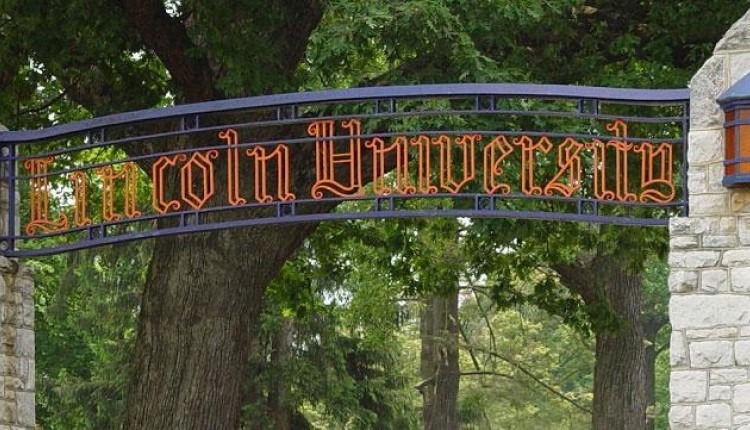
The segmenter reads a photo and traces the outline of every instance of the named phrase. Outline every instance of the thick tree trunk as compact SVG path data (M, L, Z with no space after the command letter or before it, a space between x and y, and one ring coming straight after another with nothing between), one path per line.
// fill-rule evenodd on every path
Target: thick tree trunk
M148 274L139 321L132 380L130 385L125 429L198 430L238 428L242 402L241 384L255 335L254 330L261 310L265 288L308 235L314 231L316 224L296 224L234 229L157 239ZM300 147L290 162L290 185L300 199L308 197L315 160L313 146ZM257 217L276 209L250 208L243 211L206 214L200 220L205 223ZM209 204L219 204L229 201L227 181L215 181L215 195ZM165 178L165 197L169 200L179 187L177 173ZM330 211L336 204L322 202L297 209L299 213ZM209 143L196 139L213 139L213 135L178 141L171 146L199 147ZM226 179L228 168L225 158L214 161L215 177ZM240 165L240 177L252 177L252 163ZM283 133L292 136L303 134L300 127L290 127ZM263 141L267 130L246 138ZM267 171L269 178L276 175L275 166ZM276 193L271 184L269 192Z
M646 428L646 414L648 403L646 392L646 353L641 312L642 281L639 274L630 273L616 256L598 256L583 263L559 264L554 267L563 281L571 290L579 293L589 307L608 306L620 322L617 329L601 328L596 329L594 391L592 425L594 430L642 430Z
M643 430L646 425L646 411L648 404L646 393L645 345L641 320L641 281L640 276L627 273L613 256L600 259L597 271L604 281L604 296L621 323L621 330L599 330L596 335L596 359L594 381L594 401L593 430Z
M420 333L422 345L420 361L420 372L424 382L420 386L423 397L423 422L425 430L458 430L458 407L457 402L460 373L458 361L458 296L456 292L448 297L434 296L427 299L421 316Z
M247 362L266 286L277 274L285 262L315 228L316 224L296 224L229 230L157 239L149 271L139 322L132 381L130 388L125 429L197 429L237 429L242 401L240 390L243 368ZM291 188L299 199L308 198L315 171L315 148L309 145L298 148L290 162ZM259 212L276 209L256 209L234 212L209 214L200 219L205 223L257 217ZM298 214L330 211L336 203L321 202L296 209ZM227 181L216 181L213 205L228 201ZM225 158L214 161L215 177L226 178L228 169ZM368 164L368 152L363 158L362 177L372 178L372 164ZM177 191L178 176L165 177L165 190ZM288 128L283 135L294 136L304 135L304 126ZM251 162L240 166L241 177L252 178ZM263 142L273 130L267 130L246 138ZM191 147L205 146L207 142L189 141ZM395 157L386 157L386 168L392 167ZM275 166L268 169L267 175L272 178L276 175ZM269 193L274 194L273 184L269 184ZM185 145L182 141L173 146ZM166 199L173 197L165 192Z
M265 287L314 226L308 225L224 231L161 239L156 244L141 309L132 380L129 394L125 429L191 430L238 429L242 399L241 386L243 371L247 363L254 328L260 312Z

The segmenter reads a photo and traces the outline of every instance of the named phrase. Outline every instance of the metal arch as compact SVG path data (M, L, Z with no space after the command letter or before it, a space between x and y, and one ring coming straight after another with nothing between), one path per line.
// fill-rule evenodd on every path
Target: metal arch
M654 105L680 103L689 100L689 89L638 89L538 84L481 84L463 83L461 84L440 84L409 86L371 87L327 90L310 92L292 93L213 101L141 110L116 114L54 126L38 130L0 132L0 142L24 143L59 137L93 129L136 123L151 120L174 118L191 115L304 104L312 104L396 98L421 98L480 95L485 96L544 98L557 99L587 99L629 103L638 103Z
M465 192L437 194L382 195L327 197L322 200L306 199L235 205L201 207L205 199L196 197L191 201L202 208L175 212L141 213L131 204L130 214L121 219L112 216L112 203L102 211L109 213L99 222L72 226L61 231L14 234L0 238L0 254L8 256L28 256L45 255L109 244L187 233L263 225L330 221L346 219L428 217L517 218L645 226L665 226L668 216L687 215L687 136L689 125L689 93L687 89L655 90L524 84L441 84L435 85L359 88L264 96L215 101L122 113L37 130L0 132L0 164L9 174L9 206L13 212L22 202L16 202L15 193L22 181L72 174L77 171L107 169L106 180L127 179L127 174L111 170L112 166L200 152L195 149L174 149L112 161L95 161L83 167L76 166L50 171L46 169L19 175L15 170L21 165L45 157L53 157L115 145L197 132L202 133L219 131L228 127L273 127L286 124L315 122L320 119L341 120L348 118L373 119L403 117L413 114L394 109L401 100L462 99L474 107L455 110L429 110L417 114L468 116L489 114L561 117L603 121L615 120L617 115L601 113L599 104L656 107L670 107L667 116L647 116L646 110L628 118L642 124L679 126L681 137L634 137L617 135L624 143L642 144L650 141L676 148L679 188L672 201L657 203L595 200L590 194L571 197L524 194L480 194ZM509 136L562 139L566 137L605 139L613 137L590 132L580 134L551 131L518 130L494 131L472 129L448 131L454 134L471 133L480 134L503 133ZM251 111L273 112L277 113L273 119L232 124L206 126L197 124L203 115ZM179 118L179 130L162 133L153 132L112 139L104 132L112 127L137 125L149 121L163 121L173 124ZM536 99L554 103L563 102L569 111L541 110L520 111L496 109L495 101ZM346 106L351 103L356 114L312 117L284 116L281 110L333 105ZM468 204L457 208L413 209L396 208L395 203L411 199L429 199L434 198L464 199ZM210 213L254 208L268 210L271 215L210 223L203 221ZM82 136L87 143L40 153L33 152L34 143L67 138L76 135ZM314 205L323 201L333 205L348 201L366 202L371 209L318 213ZM277 145L282 142L317 145L318 137L288 138L276 141L240 143L233 148L240 149ZM36 241L64 235L77 238L48 247L35 248ZM356 112L357 103L375 101L374 113ZM174 219L173 226L156 228L154 222L161 219ZM543 201L558 209L545 212L532 204ZM226 145L200 147L200 151L218 151ZM432 136L446 131L426 130L417 133ZM15 217L9 217L10 231L15 231ZM498 204L514 201L525 202L519 206ZM376 134L386 138L398 134L385 132ZM360 133L357 138L371 138L376 135ZM132 204L136 194L133 188L128 195ZM390 107L380 111L380 104L388 102ZM186 120L196 120L195 126L186 126ZM38 211L48 207L43 201ZM343 138L335 135L331 141ZM490 107L482 106L489 100Z

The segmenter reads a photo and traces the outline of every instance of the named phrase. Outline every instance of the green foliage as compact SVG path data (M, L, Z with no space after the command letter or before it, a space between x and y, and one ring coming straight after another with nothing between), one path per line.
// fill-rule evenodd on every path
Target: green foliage
M492 301L476 293L473 299L464 300L460 316L468 340L462 356L462 374L476 371L479 375L462 377L460 401L466 424L475 426L468 428L539 429L580 429L589 427L590 417L593 359L592 345L574 330L537 308L526 306L505 310L493 306ZM569 400L563 400L560 395L564 396Z
M274 384L282 384L290 393L285 399L286 406L295 411L302 411L307 421L319 428L346 429L381 429L414 428L413 397L407 380L408 376L401 364L403 359L402 340L397 330L399 319L398 286L372 274L383 268L375 262L383 256L355 238L338 236L342 230L326 225L302 249L295 259L289 262L268 291L268 301L260 327L262 339L271 339L287 326L291 326L290 353L284 360L274 360L272 339L254 353L248 383L257 394L257 400L246 406L247 427L263 419L267 428L274 428L265 405L267 399L260 393L272 391ZM338 237L335 249L329 246L331 236ZM332 253L342 258L332 258Z
M106 429L117 428L121 422L132 354L140 295L150 254L149 242L117 248L109 248L95 252L78 252L31 262L36 272L36 309L37 421L44 429Z
M420 293L449 292L458 279L482 281L485 306L465 304L461 314L473 342L487 350L483 368L506 376L469 380L462 391L461 415L481 428L482 422L504 423L503 428L558 428L558 423L580 429L586 417L538 388L518 366L522 366L556 389L585 402L590 383L583 369L590 364L590 352L573 331L538 311L538 307L580 329L607 325L607 307L586 307L577 295L561 287L546 269L553 263L570 263L586 252L621 253L623 264L658 279L664 272L650 261L665 251L665 234L652 230L510 220L461 224L450 220L435 222L346 223L323 226L271 287L247 377L248 389L257 396L246 405L247 426L266 420L268 391L280 380L291 389L284 401L324 428L413 428L415 412L416 338L406 300ZM750 0L659 1L567 0L418 0L396 1L327 0L322 18L309 40L302 64L289 64L289 53L299 48L285 44L301 19L284 1L167 1L170 15L185 28L195 45L186 57L193 62L208 58L219 96L236 96L318 88L404 83L529 81L533 82L648 87L682 87L710 53L723 31L749 7ZM186 90L136 31L118 3L99 0L1 0L0 13L0 121L14 129L35 128L101 114L155 106L182 100ZM120 418L139 297L150 252L147 244L33 261L37 274L37 340L38 420L44 428L116 428ZM296 338L288 361L272 361L273 338L292 320ZM664 314L664 284L647 281L647 301L656 314ZM411 131L424 124L408 120L399 126ZM463 368L475 365L464 350ZM663 353L659 362L660 375L667 373ZM516 129L527 125L513 118Z
M669 356L669 350L665 349L662 353L657 356L655 374L655 385L656 389L655 398L656 396L655 413L656 418L654 422L656 430L665 430L669 429L669 422L668 418L670 403L669 383L671 374L671 368Z

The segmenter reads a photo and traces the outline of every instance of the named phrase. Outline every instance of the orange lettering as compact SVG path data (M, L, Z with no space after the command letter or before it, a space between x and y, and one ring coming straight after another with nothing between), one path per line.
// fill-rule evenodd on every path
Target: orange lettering
M318 199L323 198L323 190L338 196L361 195L362 182L361 175L362 169L360 147L360 133L361 125L358 120L350 120L342 121L342 127L349 130L350 139L348 151L337 153L335 147L335 128L333 120L312 122L308 128L308 134L316 138L316 181L313 185L311 191L313 198ZM342 183L336 179L336 167L340 164L347 165L349 169L348 181Z
M421 135L414 138L410 139L410 145L418 147L418 157L417 161L418 165L417 180L417 189L420 193L427 194L432 194L437 193L438 188L431 184L430 151L430 137L423 135Z
M454 180L453 173L453 162L452 155L453 149L452 140L447 135L441 135L437 139L433 139L433 144L440 147L439 155L440 165L440 187L445 190L451 193L458 193L461 187L475 178L475 164L474 153L475 143L483 137L480 135L464 135L455 139L455 143L462 148L462 170L463 178L459 181Z
M571 197L581 186L581 165L580 152L584 145L571 138L567 138L558 148L557 164L559 168L558 172L546 186L544 190L545 195L550 196L557 192L566 197ZM567 184L560 181L567 171Z
M193 208L197 210L201 209L215 193L214 178L214 164L209 160L218 158L218 151L214 150L208 150L205 155L199 152L195 152L181 169L181 196L184 201ZM194 178L194 171L193 166L199 169L200 184L198 184L200 194L195 193L194 188L196 185L193 180Z
M30 216L31 220L26 227L26 232L30 235L35 234L37 230L41 230L45 232L56 232L64 230L68 228L68 218L63 214L59 214L57 221L49 220L49 181L47 175L49 165L54 161L54 157L50 156L48 157L25 160L24 165L29 171L31 176L30 197Z
M70 177L74 184L74 224L79 227L93 224L92 221L87 215L87 204L86 200L87 194L87 176L85 172L81 171L78 171L71 174Z
M521 147L522 151L522 162L521 169L522 173L521 184L521 189L524 194L529 195L542 195L542 188L534 184L534 175L535 151L540 150L546 154L552 149L553 145L547 137L541 137L535 144L531 137L527 136L522 136L519 138L514 139L514 144Z
M95 173L101 176L103 182L102 193L102 216L105 221L112 221L120 219L122 216L114 211L114 199L115 189L114 184L117 179L124 178L125 182L124 203L124 207L125 217L132 218L140 216L141 212L136 209L137 189L137 175L138 169L134 162L126 162L122 167L119 172L115 173L113 165L95 169Z
M596 139L591 143L586 146L594 151L594 170L595 196L601 200L611 200L616 199L620 201L632 202L637 200L636 195L629 191L628 164L628 153L634 144L615 139L609 141L605 144L601 140ZM615 147L615 193L608 189L606 183L607 156L606 152L609 147ZM622 120L618 120L606 125L606 130L614 132L616 137L627 138L628 133L627 126Z
M373 153L373 189L375 194L380 195L387 195L393 193L393 189L385 184L385 157L390 151L395 151L396 155L396 191L402 194L412 194L416 192L416 188L410 183L408 160L408 139L404 136L398 136L390 146L386 147L383 139L377 137L370 141L365 141L365 146L372 149Z
M497 178L503 175L504 171L501 166L502 163L506 157L513 153L514 147L510 144L505 136L500 135L494 138L484 149L484 189L489 194L494 194L498 192L505 194L510 193L511 189L507 183L497 182Z
M157 213L164 214L170 209L177 210L181 207L181 203L176 200L165 201L164 194L164 172L168 166L175 166L178 160L184 161L188 157L184 154L178 154L171 158L167 156L163 156L159 157L152 167L152 181L153 185L152 190L152 206Z
M289 164L290 160L289 149L286 145L280 144L268 155L266 149L261 146L247 150L247 155L255 157L255 198L258 202L265 203L273 201L273 196L268 194L267 185L267 165L269 160L275 159L277 164L277 185L276 189L278 198L283 201L295 200L296 196L290 192L290 169Z
M227 151L228 190L228 202L233 206L245 204L247 200L239 195L240 187L239 154L238 150L236 147L238 143L238 134L234 129L229 129L219 133L219 138L225 140L228 146Z
M654 201L652 202L663 203L671 202L675 196L675 188L673 182L673 164L672 145L665 143L660 144L655 151L653 144L647 142L639 145L635 148L635 152L642 153L641 178L641 185L642 191L639 198L640 202ZM658 170L656 175L654 170ZM661 189L653 187L662 187Z

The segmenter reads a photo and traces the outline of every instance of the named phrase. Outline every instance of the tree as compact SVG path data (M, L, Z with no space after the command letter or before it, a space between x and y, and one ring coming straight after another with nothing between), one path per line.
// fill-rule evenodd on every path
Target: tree
M2 4L2 51L11 53L3 63L2 78L39 74L62 85L64 98L97 115L159 105L171 96L176 104L296 90L310 82L326 85L321 76L338 76L330 71L354 64L371 66L350 77L348 84L492 79L501 75L498 70L508 68L547 82L592 82L601 69L629 65L631 71L650 70L659 64L688 69L725 27L747 5L728 1L722 8L707 0L690 2L676 11L666 9L663 2L630 3L600 0L586 5L576 0L538 1L521 6L502 1L487 3L484 9L462 1L357 2L308 0L242 1L79 0L75 1L5 0ZM237 428L242 400L240 376L248 359L266 287L316 226L299 225L290 227L268 227L200 234L156 240L148 273L139 322L126 428ZM294 186L309 190L308 165L298 165ZM708 13L715 14L714 26L700 25ZM328 33L338 37L331 40L319 39ZM225 189L217 189L217 199L226 195ZM675 13L683 20L673 26ZM515 27L514 33L497 31ZM315 210L331 210L323 204Z
M361 321L372 320L372 311L403 297L421 297L410 309L418 308L400 331L418 340L419 370L420 378L413 383L423 396L421 413L424 428L450 428L460 424L461 428L487 424L508 428L550 427L581 428L591 417L588 409L592 352L586 347L578 348L573 329L565 330L560 323L547 317L532 305L521 304L504 311L489 294L491 281L473 282L484 277L468 264L470 246L461 236L466 229L453 220L368 221L342 224L327 224L310 237L318 246L314 254L320 269L303 276L307 280L341 278L341 286L370 298L365 305L349 310L364 316ZM533 293L535 281L518 282L518 289ZM381 418L371 424L377 429L386 424L385 415L379 414ZM419 333L411 333L408 321L419 329ZM372 327L360 331L372 334ZM461 288L453 288L460 278ZM459 289L462 305L458 307Z
M458 398L460 379L459 354L459 283L465 259L460 253L458 241L458 223L453 220L436 220L422 226L418 231L420 245L409 260L423 295L423 306L420 313L420 375L422 379L418 386L423 398L422 415L423 429L428 430L457 430L460 424Z
M76 428L99 429L103 430L119 427L123 418L125 393L129 379L140 291L146 274L143 268L151 254L147 242L116 248L112 247L94 251L82 251L31 262L36 274L35 313L37 381L37 423L50 430Z

